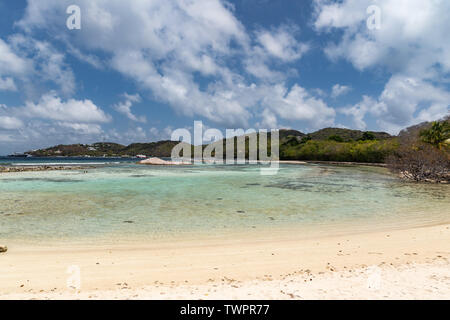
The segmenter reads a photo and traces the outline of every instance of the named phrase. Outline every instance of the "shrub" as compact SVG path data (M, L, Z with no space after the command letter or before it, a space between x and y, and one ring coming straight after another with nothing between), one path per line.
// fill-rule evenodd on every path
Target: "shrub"
M375 135L371 132L364 132L362 136L359 140L362 141L371 141L376 140L376 139Z
M333 135L329 137L328 140L333 141L340 142L344 142L344 140L341 136L337 135Z
M388 159L388 165L391 170L401 175L403 178L414 181L443 182L448 182L450 179L450 159L448 154L430 144L423 143L419 145L410 145L406 144L402 145L396 153Z
M450 151L445 142L448 131L448 119L443 122L435 122L421 130L411 130L404 133L400 138L400 147L388 160L388 167L394 172L398 173L405 179L416 181L443 182L449 182L450 178Z
M386 158L395 151L398 146L397 139L388 139L390 140L378 141L341 142L338 142L331 140L324 141L312 140L298 146L294 147L283 145L280 149L280 153L281 159L290 160L334 161L341 162L362 162L381 163L385 162Z

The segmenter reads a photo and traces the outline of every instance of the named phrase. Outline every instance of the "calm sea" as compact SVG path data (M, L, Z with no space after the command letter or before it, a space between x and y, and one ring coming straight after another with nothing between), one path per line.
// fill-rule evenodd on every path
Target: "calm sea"
M276 176L261 176L259 166L251 165L231 166L205 165L170 167L139 166L135 164L136 159L96 159L92 158L16 159L7 158L0 161L17 164L45 163L102 163L100 168L84 170L10 173L0 174L0 241L5 242L10 240L37 241L91 241L108 242L120 239L157 239L196 233L214 236L240 232L292 230L301 233L315 232L323 235L342 232L360 232L372 230L436 224L450 221L450 186L406 183L400 181L382 168L362 167L343 167L320 165L282 165Z

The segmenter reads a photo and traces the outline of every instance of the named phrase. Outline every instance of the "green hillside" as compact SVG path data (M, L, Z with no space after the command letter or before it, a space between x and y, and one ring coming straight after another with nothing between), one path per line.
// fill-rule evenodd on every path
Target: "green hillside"
M331 137L340 137L345 142L349 142L353 141L364 140L364 135L373 135L374 140L383 140L388 139L393 137L389 134L384 132L365 132L357 130L346 129L342 128L325 128L318 131L314 132L308 135L314 140L327 140Z
M160 142L146 143L136 143L126 146L120 144L105 142L99 143L95 143L91 145L84 144L64 145L59 145L50 148L26 152L28 154L38 157L61 156L82 156L101 157L105 156L112 157L118 157L142 155L158 157L170 157L172 148L179 143L178 142L170 141L158 141Z
M309 134L294 130L280 130L280 160L304 160L381 163L399 147L399 138L383 132L368 132L339 128L325 128ZM142 155L149 157L170 157L172 149L180 142L172 141L160 141L148 143L134 143L127 146L115 143L106 142L89 145L82 144L68 145L62 145L40 150L28 152L28 154L35 156L85 156L100 157L104 156L119 157ZM246 136L245 155L248 159L249 151L249 136ZM224 157L226 154L226 139L215 143L223 143ZM235 139L234 154L237 158L237 137ZM269 133L268 138L268 150L270 155L270 141L271 137ZM406 134L409 130L405 130L402 134Z

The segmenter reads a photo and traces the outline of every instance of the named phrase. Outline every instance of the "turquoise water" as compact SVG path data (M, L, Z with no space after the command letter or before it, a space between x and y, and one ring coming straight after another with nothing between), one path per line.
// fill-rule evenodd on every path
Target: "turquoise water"
M262 176L258 166L212 166L154 167L123 163L115 165L84 171L65 171L31 172L0 174L0 240L23 240L34 241L54 239L65 240L105 240L141 238L153 239L186 233L222 234L237 231L272 229L288 227L300 230L331 230L351 226L357 230L390 227L415 226L450 222L450 185L421 185L401 182L382 168L360 167L341 167L317 165L282 165L278 174L274 176Z

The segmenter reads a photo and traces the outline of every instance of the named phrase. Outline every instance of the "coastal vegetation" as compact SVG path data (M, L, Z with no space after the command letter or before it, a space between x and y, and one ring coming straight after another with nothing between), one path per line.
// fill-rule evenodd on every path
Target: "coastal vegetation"
M450 146L449 142L450 136L450 118L448 117L440 121L436 121L432 123L424 123L407 129L401 132L399 136L399 147L387 158L387 162L390 169L406 179L416 181L441 182L450 182Z
M336 161L375 162L383 162L385 157L396 145L395 138L386 133L380 132L364 132L356 130L337 128L327 128L308 134L293 130L280 130L280 160L313 160ZM105 142L90 144L59 145L48 148L30 151L26 153L36 157L74 157L79 156L102 157L131 157L139 155L158 157L170 157L172 149L180 142L174 141L160 141L149 143L134 143L127 146L115 143ZM246 157L248 157L249 138L247 135L245 149ZM271 141L269 133L268 140L268 149L270 154ZM235 154L237 157L237 138L235 138ZM226 150L227 140L223 140L224 153Z
M448 146L448 142L446 141L450 139L450 124L448 119L445 121L440 121L442 122L437 121L432 123L430 127L421 131L419 135L420 135L422 141L426 143L430 144L442 150Z
M307 134L294 130L280 130L279 135L280 141L279 150L280 160L319 161L369 163L387 164L391 170L406 179L417 181L448 181L450 165L450 121L448 117L442 120L431 123L424 123L410 127L400 132L399 136L392 136L384 132L377 132L353 130L341 128L326 128ZM60 156L121 157L132 157L143 154L147 157L170 157L172 150L179 142L175 141L160 141L149 143L134 143L127 146L115 143L106 142L90 144L60 145L50 148L32 151L26 153L36 157ZM223 146L224 157L227 153L227 145L232 141L234 146L234 156L245 153L245 157L249 159L250 134L245 139L245 150L238 150L237 137L214 142ZM269 133L267 141L268 155L271 151L271 136ZM257 133L258 147L260 137ZM194 156L194 145L191 150ZM208 146L204 145L203 150Z
M387 157L395 151L398 147L397 139L375 140L364 140L347 142L341 141L337 137L333 137L328 140L317 140L301 141L296 145L292 140L289 144L285 144L280 147L280 158L287 160L306 160L325 161L348 162L379 163L383 163Z

